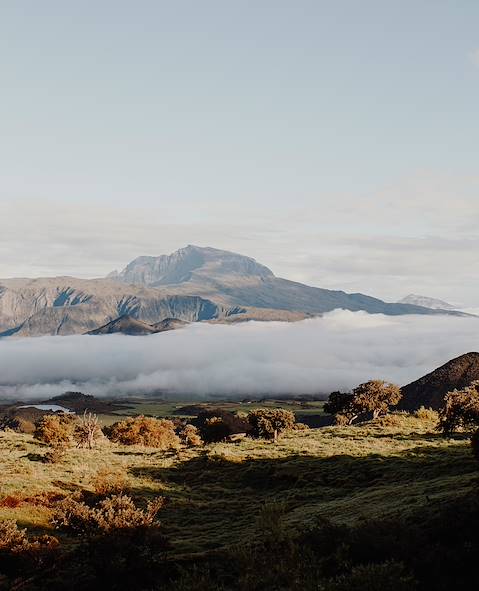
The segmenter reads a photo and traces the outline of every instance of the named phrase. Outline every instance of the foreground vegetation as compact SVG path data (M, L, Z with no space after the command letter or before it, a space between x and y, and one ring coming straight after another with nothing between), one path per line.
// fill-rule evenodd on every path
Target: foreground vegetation
M0 431L1 477L0 519L5 523L13 519L35 546L22 542L16 558L27 562L13 569L0 548L0 572L5 573L4 584L20 589L63 589L67 580L70 589L92 589L101 581L105 588L237 590L264 589L466 589L475 575L472 566L478 553L477 530L478 465L465 434L447 439L436 433L436 414L425 411L412 415L396 413L365 423L311 430L288 430L277 440L244 438L234 443L221 442L192 446L182 437L167 449L98 440L94 448L69 446L55 462L44 462L50 447L30 435ZM73 510L85 527L68 526ZM134 525L112 531L108 523ZM33 536L52 536L34 541ZM70 516L65 519L65 502ZM15 580L21 571L24 580Z

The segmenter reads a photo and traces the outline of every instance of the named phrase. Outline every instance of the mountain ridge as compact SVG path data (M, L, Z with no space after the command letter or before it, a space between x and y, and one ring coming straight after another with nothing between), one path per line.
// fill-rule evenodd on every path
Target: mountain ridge
M81 279L65 276L53 278L13 279L0 279L0 337L81 334L97 329L125 314L151 325L170 317L185 321L292 320L320 315L338 308L391 315L414 314L450 314L460 316L466 315L456 311L436 310L409 304L389 303L361 293L351 294L338 290L331 290L310 286L278 277L269 269L250 257L219 249L189 245L171 254L157 257L137 257L122 270L105 278Z

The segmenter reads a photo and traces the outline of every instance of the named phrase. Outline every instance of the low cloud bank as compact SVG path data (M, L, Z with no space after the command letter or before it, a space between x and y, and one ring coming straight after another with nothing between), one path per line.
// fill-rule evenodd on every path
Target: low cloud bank
M129 337L121 335L50 337L0 340L0 397L17 399L44 398L72 389L99 395L126 395L163 391L178 395L214 396L219 395L231 396L328 393L336 389L348 389L365 380L378 377L404 385L452 358L468 351L479 350L479 319L469 318L414 316L391 317L337 310L320 318L294 323L247 323L233 326L223 325L194 324L185 329L143 337Z

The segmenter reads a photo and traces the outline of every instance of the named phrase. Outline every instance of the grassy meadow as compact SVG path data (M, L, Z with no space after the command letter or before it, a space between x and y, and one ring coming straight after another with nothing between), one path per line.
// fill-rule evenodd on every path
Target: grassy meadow
M0 520L13 519L34 534L50 533L69 543L68 535L54 530L51 521L52 510L58 500L75 492L94 491L95 476L103 470L123 473L126 477L126 491L140 504L158 495L164 496L167 502L160 514L162 529L171 544L170 555L177 557L196 556L253 541L262 535L265 507L275 507L282 527L291 532L299 531L325 518L339 524L355 524L371 518L404 518L424 507L430 512L438 511L456 497L463 497L477 488L479 472L467 438L446 439L437 434L433 420L395 412L383 419L346 427L337 426L285 433L276 443L248 438L236 443L218 443L166 452L137 446L123 446L104 440L94 450L70 448L57 464L42 463L42 456L48 448L30 435L6 431L0 432ZM160 414L157 403L140 403L130 413ZM165 405L164 414L172 414L172 407ZM304 410L318 412L315 407Z

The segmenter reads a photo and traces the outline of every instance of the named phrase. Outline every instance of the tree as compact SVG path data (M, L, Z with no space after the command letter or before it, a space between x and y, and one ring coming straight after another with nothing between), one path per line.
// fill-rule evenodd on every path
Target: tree
M328 399L324 406L324 411L329 414L335 415L336 421L339 424L351 424L359 415L359 413L353 402L354 396L350 393L344 393L337 391L331 393Z
M102 437L103 433L98 423L98 418L95 414L85 411L79 423L75 427L74 433L73 435L78 447L86 447L89 449L93 449L97 440Z
M352 424L355 419L360 415L364 413L372 413L374 419L386 415L390 407L396 405L401 398L401 391L399 386L380 380L372 380L358 385L351 393L334 392L330 394L328 401L324 407L325 412L336 415L337 424Z
M400 387L394 384L386 382L382 380L371 380L356 387L353 391L353 404L359 413L372 412L374 419L386 415L390 407L398 404L402 396Z
M253 436L268 439L272 439L276 442L278 438L285 430L293 428L296 421L294 413L288 410L278 408L276 409L258 409L253 411L248 414L247 419L252 428L252 432Z
M479 381L475 381L461 390L455 390L446 394L444 398L445 403L439 414L439 421L437 429L447 435L459 430L468 430L479 426Z

